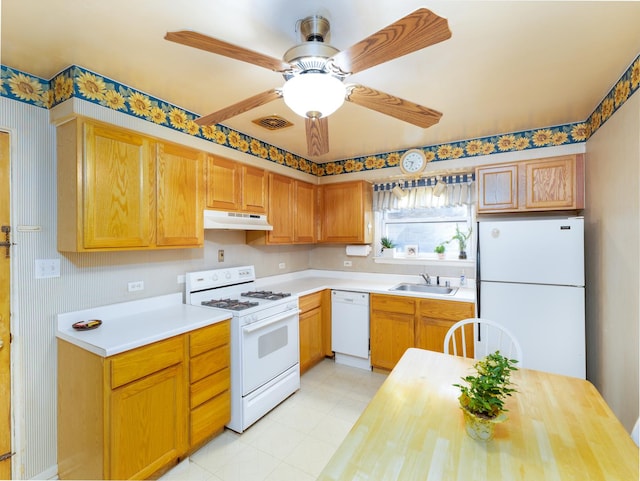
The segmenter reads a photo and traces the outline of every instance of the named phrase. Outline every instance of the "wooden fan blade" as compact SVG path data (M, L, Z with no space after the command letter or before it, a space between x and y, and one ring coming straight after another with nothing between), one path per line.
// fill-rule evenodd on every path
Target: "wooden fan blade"
M213 125L257 107L261 106L265 104L281 97L281 92L277 89L271 89L241 101L223 109L199 118L194 121L199 125Z
M442 115L442 113L414 103L371 88L360 85L356 85L350 88L350 92L347 96L347 100L356 104L396 118L420 127L426 128L438 123Z
M306 118L305 122L307 141L308 155L313 156L317 156L325 154L329 152L328 121L328 117L322 117L320 118Z
M333 58L334 64L346 73L355 73L385 62L405 55L445 40L451 37L451 33L449 29L447 20L424 8L421 8L406 16L357 43L348 49L340 52Z
M191 31L178 31L176 32L167 32L165 39L171 41L203 50L238 60L279 72L289 69L290 65L281 60L210 37L206 35Z

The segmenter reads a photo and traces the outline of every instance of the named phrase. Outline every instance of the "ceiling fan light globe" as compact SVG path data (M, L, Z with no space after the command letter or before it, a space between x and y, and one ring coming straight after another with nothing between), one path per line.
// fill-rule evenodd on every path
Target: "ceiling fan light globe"
M337 78L327 73L317 72L310 72L300 74L287 80L283 87L283 97L287 106L297 114L303 117L312 117L317 118L329 116L334 112L344 103L346 92L346 88L343 82Z

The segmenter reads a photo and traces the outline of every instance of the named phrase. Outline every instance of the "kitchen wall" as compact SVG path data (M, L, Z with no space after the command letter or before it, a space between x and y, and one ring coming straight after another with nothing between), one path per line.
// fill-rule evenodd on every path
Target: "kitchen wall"
M585 230L586 242L586 269L587 375L628 430L632 427L639 415L639 385L640 265L640 91L638 91L587 141Z
M77 254L60 254L56 248L56 182L55 129L46 110L0 97L0 127L11 133L12 226L42 226L40 232L16 232L12 264L12 315L14 372L13 415L17 433L14 477L19 478L46 478L56 475L56 358L55 331L56 315L61 312L181 291L183 286L177 283L177 276L191 270L242 264L255 264L259 277L311 268L396 273L420 273L425 268L373 263L372 257L360 258L346 256L344 246L249 246L244 243L244 232L208 231L205 235L205 249ZM625 309L625 319L590 320L590 330L607 338L606 351L601 351L601 342L595 342L596 353L590 356L590 365L615 412L628 424L633 408L637 416L637 370L634 375L635 383L629 383L620 353L614 352L612 326L620 324L629 331L617 339L628 338L630 356L637 366L638 338L638 273L636 269L628 273L632 288L635 280L635 308ZM550 156L583 151L585 144L433 163L431 169L470 167L478 164ZM159 134L148 123L95 106L74 102L51 114L58 121L72 111L154 135ZM61 277L49 279L34 279L34 259L61 259ZM587 170L589 179L598 179L598 187L610 173L611 157L602 153L600 158L590 155ZM605 147L599 148L600 140L594 136L594 151L609 150L610 136L625 136L624 126L629 120L618 122L616 113L603 128L623 124L611 134L603 135ZM617 209L615 215L635 219L635 266L638 266L637 203L634 210ZM222 155L241 161L260 164L258 159L218 146ZM383 172L342 175L329 181L379 178ZM610 202L611 193L601 193L599 200L589 201L589 209L596 215L598 207ZM167 139L206 149L182 134L169 132ZM290 169L270 163L268 168L305 180L312 179ZM589 292L600 299L591 301L602 312L610 301L599 290ZM145 291L127 293L127 281L144 280ZM619 227L622 220L605 237L608 243L612 234L621 241L626 228ZM624 117L638 113L638 93ZM225 263L217 263L217 251L220 247L225 250ZM626 168L633 168L633 154L625 154ZM620 181L611 178L607 191L614 191ZM456 269L449 274L445 271L428 271L434 275L459 275ZM619 262L620 268L631 263L630 256ZM636 117L635 145L638 149L638 121ZM343 260L352 260L352 268L344 268ZM614 270L604 274L610 285ZM595 174L588 172L593 163L599 166ZM635 174L637 183L638 158L636 150ZM396 169L389 169L389 175L398 175ZM605 222L613 222L607 210ZM287 265L283 271L277 266L283 262ZM627 192L638 192L637 184ZM631 176L621 173L625 181ZM595 275L603 274L599 268Z

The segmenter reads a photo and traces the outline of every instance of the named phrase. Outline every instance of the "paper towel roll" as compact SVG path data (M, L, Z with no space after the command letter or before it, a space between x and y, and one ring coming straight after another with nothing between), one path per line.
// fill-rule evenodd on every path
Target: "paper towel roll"
M362 256L366 257L371 251L371 245L346 245L346 255L351 256Z

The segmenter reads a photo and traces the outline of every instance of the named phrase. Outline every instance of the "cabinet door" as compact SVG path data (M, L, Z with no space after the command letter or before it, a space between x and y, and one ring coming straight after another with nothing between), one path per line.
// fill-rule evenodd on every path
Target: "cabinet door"
M526 185L526 195L525 208L529 210L542 210L571 209L576 208L575 183L576 176L574 171L575 163L574 156L553 159L524 162Z
M372 195L370 183L362 181L340 183L324 185L321 190L322 205L321 214L321 242L334 243L351 243L358 244L371 242L373 233L372 224Z
M268 175L264 170L248 166L243 166L243 173L241 181L242 199L242 210L246 212L265 214L267 213L268 195Z
M504 164L506 165L476 168L476 177L478 184L478 197L477 212L498 212L518 209L518 168L517 164Z
M109 443L110 455L108 479L147 478L159 469L182 456L186 451L186 422L187 415L184 389L185 383L182 363L178 364L112 391L110 406L110 424Z
M408 348L413 347L414 339L414 315L387 312L373 311L371 317L371 362L374 367L390 370L394 368L396 364Z
M237 211L241 210L241 165L231 160L213 156L209 156L207 160L207 173L206 204L207 208L222 210Z
M87 249L98 248L136 248L147 247L153 244L155 181L153 142L146 137L93 124L85 123L84 140L83 191L84 204L82 224L83 228L83 247Z
M299 321L300 351L300 368L302 374L318 362L324 357L323 353L322 332L322 314L320 308L315 308L311 310L300 314Z
M311 184L305 182L295 181L295 204L294 208L295 230L294 229L295 236L294 241L297 243L312 243L316 242L316 205L317 187Z
M471 303L452 301L448 301L433 299L424 299L419 302L419 317L416 323L415 330L415 346L419 348L440 352L444 352L444 339L450 327L456 322L463 319L474 317L475 305ZM465 327L465 336L467 348L467 352L473 357L473 330L472 326ZM460 342L458 344L458 352L462 352Z
M161 144L158 148L157 171L157 183L158 187L157 204L157 246L184 246L197 247L202 246L204 241L203 218L203 170L204 154L195 150L171 144Z
M273 231L268 231L267 238L268 243L273 244L290 244L294 242L294 217L293 210L294 188L294 179L276 174L269 174L269 211L268 218L273 227Z

